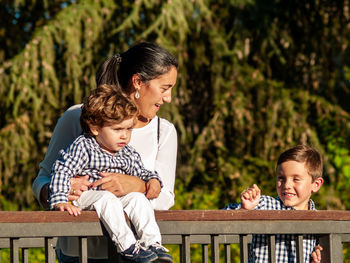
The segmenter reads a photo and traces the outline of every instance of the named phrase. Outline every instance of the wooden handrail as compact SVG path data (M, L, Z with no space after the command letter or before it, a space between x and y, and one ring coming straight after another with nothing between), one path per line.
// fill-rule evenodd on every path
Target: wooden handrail
M258 220L262 221L267 220L292 220L301 221L305 220L322 221L350 221L350 211L332 210L302 211L288 211L254 210L252 211L244 210L171 210L169 211L155 211L156 221L225 221ZM38 223L61 222L95 222L99 221L95 211L83 211L81 215L76 217L68 215L68 212L52 211L0 211L0 223Z
M275 210L236 210L172 210L168 211L156 211L156 217L157 221L225 221L230 220L234 221L247 220L295 220L309 220L322 221L326 220L339 221L346 221L350 220L350 211L330 210L304 211L288 210L289 211Z
M342 242L350 242L350 211L330 210L306 211L278 211L218 210L173 210L169 211L155 211L156 219L162 234L163 244L181 244L181 251L182 262L190 262L190 244L204 244L204 248L211 244L212 250L212 262L219 263L219 243L225 244L226 262L230 262L229 255L229 248L231 243L241 243L241 262L247 262L248 240L255 234L265 234L273 236L281 234L291 234L297 236L299 241L306 234L316 234L320 239L321 244L324 248L322 257L328 262L342 262ZM105 236L104 229L95 211L83 211L80 216L70 216L67 212L53 211L0 211L0 247L11 247L11 254L14 262L18 262L18 247L30 247L45 246L47 262L55 262L54 248L57 237L70 236L79 237L83 262L87 262L87 236ZM113 260L119 258L114 249L110 249L109 259ZM297 255L302 255L302 251L299 247ZM108 238L110 247L115 247Z

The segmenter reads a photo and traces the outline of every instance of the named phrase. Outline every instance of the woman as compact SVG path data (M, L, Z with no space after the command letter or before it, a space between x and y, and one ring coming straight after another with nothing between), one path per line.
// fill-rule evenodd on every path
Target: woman
M93 186L98 186L113 193L117 196L122 196L131 192L141 192L146 194L155 210L168 210L174 203L174 189L177 147L177 137L174 125L164 119L158 118L156 114L163 103L171 103L171 90L176 83L178 62L170 53L161 47L153 43L143 42L132 47L125 52L107 59L100 67L96 75L96 82L97 86L104 84L114 85L119 83L125 93L134 99L140 110L137 123L131 137L130 143L140 154L145 167L150 170L156 170L161 178L164 186L159 194L147 188L144 182L135 176L107 173L103 174L103 178L95 182ZM75 105L66 111L59 120L54 130L45 158L40 164L40 171L33 183L33 191L35 196L44 208L48 207L48 185L50 181L50 173L53 162L57 159L59 150L65 148L77 137L82 133L79 120L81 111L81 105ZM76 262L71 260L78 255L78 238L60 238L57 245L57 251L61 262ZM88 251L90 262L105 262L100 260L107 258L107 245L105 239L91 237L88 241ZM69 196L70 201L78 199L82 192L86 190L90 184L86 177L76 178L71 181L71 192Z

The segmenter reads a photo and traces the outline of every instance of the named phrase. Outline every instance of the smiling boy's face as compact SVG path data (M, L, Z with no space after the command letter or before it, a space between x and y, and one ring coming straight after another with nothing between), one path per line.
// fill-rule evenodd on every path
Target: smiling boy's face
M317 192L323 183L323 178L318 178L313 182L310 174L308 173L307 168L304 163L293 161L286 161L277 166L277 171L276 188L279 197L286 207L287 206L293 207L297 210L309 210L308 203L312 193Z

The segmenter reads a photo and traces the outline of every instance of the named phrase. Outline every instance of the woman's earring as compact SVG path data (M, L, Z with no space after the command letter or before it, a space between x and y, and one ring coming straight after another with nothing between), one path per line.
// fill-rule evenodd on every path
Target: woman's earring
M135 99L139 99L140 97L140 95L137 88L136 91L135 96L134 94Z

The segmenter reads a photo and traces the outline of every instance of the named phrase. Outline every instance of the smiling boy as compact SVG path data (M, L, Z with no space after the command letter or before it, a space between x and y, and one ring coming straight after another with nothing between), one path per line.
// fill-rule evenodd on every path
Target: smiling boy
M276 170L276 188L278 197L276 198L270 196L262 195L260 190L256 184L241 193L241 204L229 204L225 209L269 210L316 210L314 202L310 199L311 195L319 190L324 181L322 177L323 169L323 165L321 156L314 148L304 145L298 145L282 153L278 160ZM295 236L291 235L276 235L276 262L296 262L296 243ZM266 235L253 235L249 258L249 262L268 262L268 243ZM304 255L304 262L320 262L322 247L316 244L316 238L311 235L304 235L303 245Z

